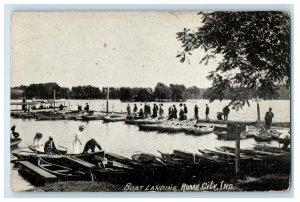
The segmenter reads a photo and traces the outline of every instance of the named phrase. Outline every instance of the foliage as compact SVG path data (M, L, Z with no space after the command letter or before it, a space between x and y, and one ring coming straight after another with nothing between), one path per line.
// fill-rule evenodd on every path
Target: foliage
M186 87L184 85L170 84L170 86L172 93L172 101L186 101L187 97L186 92Z
M200 12L201 20L201 26L194 31L186 28L181 32L177 32L177 38L182 44L183 51L177 55L181 62L189 61L189 57L197 48L202 50L206 53L199 62L206 64L217 57L222 57L221 61L216 67L214 71L210 72L207 78L212 81L212 86L210 92L207 96L212 101L219 99L224 99L226 90L235 91L230 99L232 100L232 104L243 105L248 102L250 93L263 99L273 99L278 97L278 90L280 86L285 86L289 89L290 81L290 18L287 12L268 11L242 12L221 12Z
M159 100L166 100L171 98L172 92L170 87L162 83L158 82L158 83L154 89L154 97Z

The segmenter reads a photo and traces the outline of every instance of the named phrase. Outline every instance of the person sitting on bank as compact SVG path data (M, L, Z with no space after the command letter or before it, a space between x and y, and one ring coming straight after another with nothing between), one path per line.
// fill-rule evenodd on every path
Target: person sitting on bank
M55 144L53 140L53 137L51 136L49 136L49 140L45 143L44 150L46 154L55 154L59 153L57 149L56 148Z
M86 143L84 148L83 153L88 153L89 150L91 150L91 152L94 152L96 147L100 150L99 151L103 149L101 147L94 138L93 138L91 139Z

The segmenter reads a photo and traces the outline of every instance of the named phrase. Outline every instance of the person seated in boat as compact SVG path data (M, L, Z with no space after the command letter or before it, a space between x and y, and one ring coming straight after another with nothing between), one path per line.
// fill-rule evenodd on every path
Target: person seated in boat
M217 114L217 118L218 120L222 120L223 118L223 113L222 112L218 112Z
M59 109L62 110L64 109L64 106L61 104L60 103Z
M17 132L15 132L15 130L16 126L14 124L11 128L12 133L11 133L14 138L17 139L19 137L19 133Z
M91 150L91 152L94 152L96 147L100 150L102 150L101 146L100 146L94 138L91 139L86 143L84 148L83 153L88 153L89 150Z
M284 151L288 151L288 148L290 144L290 131L287 132L289 133L284 133L279 136L278 141L279 143L283 143L283 146L280 148Z
M56 148L55 144L53 140L53 138L54 137L50 136L48 141L45 143L44 150L46 154L57 154L59 153L57 149Z
M43 109L44 108L42 104L39 106L39 109Z
M81 104L80 106L79 104L77 109L79 110L77 111L83 111L82 108Z
M89 105L90 104L86 103L86 107L83 109L87 112L89 112Z
M41 133L36 133L36 134L33 141L33 145L36 147L40 146L41 145L40 142L41 138L42 140L43 134Z

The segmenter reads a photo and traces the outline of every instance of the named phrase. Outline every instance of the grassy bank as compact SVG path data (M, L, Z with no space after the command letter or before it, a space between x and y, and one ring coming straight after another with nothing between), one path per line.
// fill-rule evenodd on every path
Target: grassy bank
M288 191L290 187L290 177L287 175L282 176L282 175L273 174L271 175L266 175L262 177L257 178L251 177L243 177L242 179L238 179L224 180L228 183L232 183L236 189L227 191ZM79 181L64 181L60 182L48 183L43 186L39 186L33 189L27 191L34 192L123 192L124 186L113 184L109 182L101 182ZM213 180L215 182L222 181L219 177L214 179L206 179L205 182ZM177 191L181 192L183 190L180 190L181 185L178 185ZM201 180L200 184L205 181ZM212 192L215 190L207 190ZM196 191L194 190L188 190L191 191Z
M113 192L111 191L118 192L123 191L123 187L119 185L115 185L111 183L107 182L101 182L81 181L60 181L62 182L47 183L43 186L39 186L34 189L28 191L33 192Z

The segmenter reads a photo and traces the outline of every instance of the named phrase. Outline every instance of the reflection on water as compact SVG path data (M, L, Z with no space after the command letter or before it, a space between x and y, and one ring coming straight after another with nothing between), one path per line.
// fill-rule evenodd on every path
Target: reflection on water
M24 141L18 147L24 148L32 144L35 133L39 132L43 134L42 142L47 141L49 135L53 136L55 144L67 147L71 150L75 134L82 123L86 126L83 135L83 144L81 149L83 150L84 145L89 139L94 138L106 152L113 152L130 158L132 154L143 152L159 155L158 151L170 153L175 149L198 153L198 148L204 149L213 149L219 146L235 146L235 141L230 141L218 140L213 133L201 136L197 136L187 135L183 133L173 134L139 131L138 127L134 125L127 125L123 122L109 123L104 123L101 121L94 121L86 122L66 120L56 121L42 121L15 119L11 119L11 125L16 125L16 130ZM289 101L269 101L260 104L262 112L267 111L268 107L272 106L275 116L274 121L289 121L290 113ZM256 120L256 107L253 102L251 108L245 107L243 110L236 112L231 109L230 118L237 120ZM25 190L32 187L20 177L14 168L12 168L11 179L11 183L14 190ZM106 101L93 100L89 102L91 109L102 110L102 105ZM251 148L257 142L252 138L241 141L241 148ZM119 111L124 110L127 104L116 101L112 101L109 106L114 106L114 110ZM226 104L217 102L210 105L211 111L211 115L220 110ZM193 110L192 107L196 104L199 106L205 106L206 100L201 100L196 103L186 103L189 109L189 115L191 118ZM278 142L272 140L271 144L278 147ZM86 101L77 101L75 102L84 105ZM165 111L170 103L164 103ZM74 107L75 101L71 101Z

